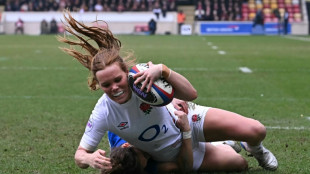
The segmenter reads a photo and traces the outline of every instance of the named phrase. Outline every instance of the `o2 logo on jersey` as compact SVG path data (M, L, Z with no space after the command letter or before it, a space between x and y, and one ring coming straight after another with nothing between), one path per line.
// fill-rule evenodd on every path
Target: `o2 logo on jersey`
M141 141L148 142L153 140L159 135L160 131L160 126L158 125L154 125L147 128L147 129L142 132L138 138ZM161 129L165 132L163 133L166 134L168 130L169 129L165 126L167 125L163 125Z

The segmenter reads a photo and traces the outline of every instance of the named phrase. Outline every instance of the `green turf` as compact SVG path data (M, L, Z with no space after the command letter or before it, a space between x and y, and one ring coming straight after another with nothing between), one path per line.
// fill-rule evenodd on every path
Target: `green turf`
M268 135L263 143L278 157L279 169L275 173L310 173L309 163L310 159L310 48L310 42L290 39L277 36L248 36L244 37L224 36L119 36L123 44L124 50L133 49L140 62L146 62L151 60L155 63L163 63L187 77L198 91L199 96L195 101L200 104L230 110L259 120L268 127ZM62 45L56 41L55 36L10 36L0 35L0 173L99 173L91 168L85 170L79 169L74 163L74 154L84 130L90 113L102 92L90 92L87 87L87 78L88 72L72 58L66 55L57 48ZM269 173L257 166L257 161L241 152L249 161L250 168L249 173ZM249 67L254 73L246 74L241 72L238 67ZM109 148L105 139L99 146L103 148ZM218 51L226 51L223 56ZM287 129L276 129L277 126L281 128L289 127ZM211 48L217 45L217 49Z

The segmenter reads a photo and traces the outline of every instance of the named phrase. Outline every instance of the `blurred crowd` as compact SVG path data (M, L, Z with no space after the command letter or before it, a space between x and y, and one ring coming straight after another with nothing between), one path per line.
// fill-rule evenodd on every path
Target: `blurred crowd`
M114 11L118 12L129 11L152 11L155 13L162 13L164 16L167 11L176 11L176 4L175 0L7 0L5 4L5 11L62 11L65 9L70 9L70 11L79 12L83 13L89 11L93 12L96 11Z
M241 6L243 2L243 0L198 0L196 5L195 14L195 19L197 20L218 21L237 21L241 20Z

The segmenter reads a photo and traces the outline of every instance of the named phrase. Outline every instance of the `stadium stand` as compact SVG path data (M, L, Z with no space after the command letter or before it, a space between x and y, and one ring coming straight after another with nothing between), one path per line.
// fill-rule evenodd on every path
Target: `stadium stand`
M289 22L300 22L302 19L301 7L300 0L197 0L194 9L193 13L195 20L218 21L253 21L258 10L262 10L265 18L265 22L278 22L279 18L274 13L277 9L279 12L281 17L283 18L285 10L287 10L289 14ZM5 11L61 11L67 8L74 12L99 11L106 11L111 12L115 11L119 12L130 11L156 11L153 9L160 9L164 18L167 11L176 11L178 8L176 0L156 0L152 1L146 0L51 0L47 1L39 0L7 0L5 6Z
M242 19L243 21L252 20L254 19L256 11L262 9L264 14L265 22L278 22L279 18L275 15L275 11L279 10L280 16L283 20L284 13L286 9L287 10L289 14L289 22L301 22L302 18L301 11L301 5L299 0L249 0L248 2L244 2L242 5Z
M159 8L163 11L176 11L176 5L175 0L158 0L154 1L142 0L47 0L49 1L41 0L7 0L5 6L5 11L62 11L65 9L69 9L74 12L83 12L90 11L88 12L101 11L109 11L107 12L114 11L120 12L127 11L153 11L154 7Z
M278 22L279 18L273 13L278 10L282 19L283 19L284 13L286 9L289 14L289 22L299 22L302 20L301 5L300 0L244 0L246 1L238 0L198 0L195 9L195 19L200 21L202 17L197 15L204 15L204 20L211 21L252 21L255 17L258 10L262 10L265 18L265 22Z

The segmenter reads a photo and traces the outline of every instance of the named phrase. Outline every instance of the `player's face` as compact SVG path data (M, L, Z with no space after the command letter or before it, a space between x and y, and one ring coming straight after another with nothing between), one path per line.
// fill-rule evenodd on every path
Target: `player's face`
M96 73L96 77L102 90L109 96L109 98L116 102L120 104L122 104L126 102L130 99L131 95L131 91L128 84L127 78L128 72L124 72L117 63L113 63L113 64L108 66L103 70L101 70Z

